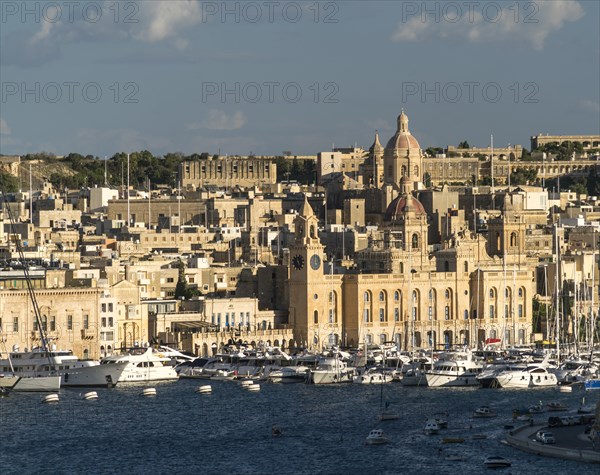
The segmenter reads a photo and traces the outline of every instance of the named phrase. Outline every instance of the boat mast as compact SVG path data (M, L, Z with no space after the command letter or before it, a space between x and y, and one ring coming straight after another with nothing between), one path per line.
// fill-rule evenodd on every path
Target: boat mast
M562 297L560 290L559 280L560 268L560 255L558 233L558 227L555 223L555 253L556 257L555 276L555 292L556 297L555 326L555 337L556 343L557 361L560 362L560 309Z

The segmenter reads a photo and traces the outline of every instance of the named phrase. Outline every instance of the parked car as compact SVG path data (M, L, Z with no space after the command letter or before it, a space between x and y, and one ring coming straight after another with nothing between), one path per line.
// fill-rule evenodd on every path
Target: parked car
M554 435L550 432L542 430L541 430L537 432L535 437L537 441L538 441L544 444L554 444L555 440Z

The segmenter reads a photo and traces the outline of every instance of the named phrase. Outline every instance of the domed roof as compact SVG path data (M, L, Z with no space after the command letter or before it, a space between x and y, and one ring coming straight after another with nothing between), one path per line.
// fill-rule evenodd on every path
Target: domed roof
M384 217L384 221L394 221L400 217L404 217L407 213L412 212L418 215L426 215L426 212L423 206L415 197L410 194L403 194L394 199L387 208Z
M420 149L420 146L417 140L413 137L408 128L408 118L403 109L397 120L397 130L395 134L388 142L385 149Z

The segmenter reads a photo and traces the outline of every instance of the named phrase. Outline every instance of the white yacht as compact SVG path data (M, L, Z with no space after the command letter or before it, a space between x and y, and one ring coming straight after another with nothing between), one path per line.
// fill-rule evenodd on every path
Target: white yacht
M366 445L379 445L388 444L389 440L381 429L372 429L366 439Z
M349 368L346 362L338 355L332 356L324 356L319 358L316 369L310 371L308 381L309 383L318 384L328 384L352 382L354 375L354 368Z
M383 369L371 368L360 374L354 377L352 382L356 384L381 384L392 383L393 377L391 373L381 370Z
M61 385L61 379L67 371L78 368L93 366L100 363L93 361L82 361L70 351L57 350L54 346L46 351L40 348L29 351L20 351L16 345L6 358L0 359L0 387L8 387L13 391L29 391L52 392L58 391Z
M530 365L525 368L518 370L505 370L496 375L497 387L508 388L523 388L546 387L552 387L557 385L558 381L556 375L549 372L543 365Z
M177 373L173 367L169 365L170 359L163 356L158 355L150 348L131 348L127 353L103 358L99 365L68 370L63 377L63 386L80 387L88 386L93 387L101 386L112 387L118 384L129 383L140 383L178 379Z
M431 370L425 372L428 387L449 387L472 386L479 386L477 375L481 372L483 365L479 362L473 360L471 351L465 352L448 352L442 354Z

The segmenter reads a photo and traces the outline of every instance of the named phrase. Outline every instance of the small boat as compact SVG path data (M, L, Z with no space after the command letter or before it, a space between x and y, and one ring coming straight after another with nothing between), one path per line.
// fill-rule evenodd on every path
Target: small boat
M547 405L548 411L556 412L560 411L564 411L568 410L568 407L563 404L559 402L548 402Z
M374 429L370 431L370 432L365 441L367 445L380 445L387 444L389 441L382 429Z
M540 414L544 412L545 412L543 405L541 403L534 405L528 407L528 412L531 414Z
M53 394L49 394L45 396L42 400L43 403L58 403L59 401L59 395L54 393Z
M462 438L453 438L447 437L442 439L442 443L444 444L457 443L464 443L466 439Z
M272 427L271 431L271 435L274 437L279 437L283 435L283 431L282 430L280 427L275 425L275 426Z
M396 420L399 419L399 415L396 413L392 411L388 410L383 410L379 413L378 418L381 422L382 421Z
M487 406L481 406L474 411L473 416L473 417L480 418L487 418L496 417L497 413Z
M438 424L435 420L434 420L429 419L426 423L424 427L423 432L427 435L433 435L438 434L440 428Z
M142 393L141 395L147 397L153 397L157 395L157 392L155 388L145 388Z
M501 468L510 467L512 463L508 460L502 457L498 456L491 456L487 458L486 458L483 463L487 468Z
M249 390L247 391L255 392L260 391L260 385L258 384L253 384L245 386L245 389Z
M208 394L212 393L212 387L209 385L201 385L203 386L199 386L196 390L197 393L202 394Z
M98 399L98 395L96 391L91 391L84 394L83 397L84 400L96 400Z

